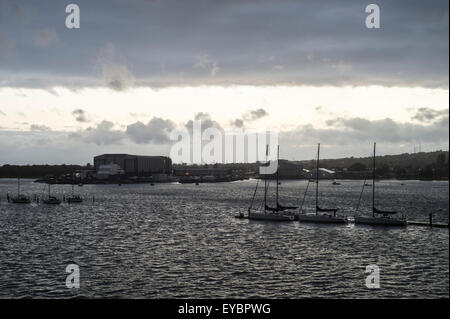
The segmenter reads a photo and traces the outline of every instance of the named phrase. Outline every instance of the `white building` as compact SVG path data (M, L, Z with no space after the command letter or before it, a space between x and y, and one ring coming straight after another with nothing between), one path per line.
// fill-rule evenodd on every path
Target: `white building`
M319 178L327 179L331 178L335 178L334 177L335 172L331 170L323 168L319 168ZM309 178L316 178L317 170L318 169L312 169L307 172L307 175L309 175Z

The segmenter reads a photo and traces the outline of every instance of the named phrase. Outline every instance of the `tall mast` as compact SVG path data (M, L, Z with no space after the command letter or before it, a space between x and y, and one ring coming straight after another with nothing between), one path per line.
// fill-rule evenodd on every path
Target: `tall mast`
M317 159L316 172L316 216L318 213L318 195L319 177L319 165L320 147L320 143L318 143Z
M278 199L279 189L279 180L278 169L279 153L279 146L278 144L277 155L277 163L276 180L276 204L278 209L279 203Z
M372 207L373 217L375 214L375 188L376 170L375 154L376 152L376 142L374 142L373 157L373 168L372 173L373 177L372 188Z
M266 211L267 203L267 179L265 175L264 177L264 211ZM266 144L266 162L267 164L268 150L268 144Z

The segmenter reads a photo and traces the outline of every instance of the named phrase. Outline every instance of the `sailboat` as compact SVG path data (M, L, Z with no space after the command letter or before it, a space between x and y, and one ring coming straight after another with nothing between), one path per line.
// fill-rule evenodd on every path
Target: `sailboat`
M280 205L278 199L278 167L276 175L277 176L276 195L276 207L271 207L267 205L267 195L268 185L267 178L264 178L264 210L258 211L251 211L255 195L258 187L258 182L250 205L248 209L248 219L255 220L283 221L294 221L295 217L293 212L286 211L290 207ZM266 145L266 160L267 162L268 149L268 145ZM279 158L279 146L278 151L277 158Z
M284 211L289 214L294 216L295 219L297 215L294 211L291 210L294 210L298 208L298 206L287 206L280 204L279 199L279 184L280 186L279 177L279 171L277 168L276 177L276 205L275 207L271 207L267 205L264 206L266 206L266 210L276 212ZM277 154L277 160L279 163L279 147L278 145Z
M360 224L380 225L399 226L407 226L407 222L404 215L400 219L392 217L399 213L395 211L386 211L380 210L375 207L375 193L376 171L376 162L375 158L376 148L376 143L374 143L373 158L373 166L372 173L373 177L372 186L372 217L358 216L355 217L355 223Z
M316 174L316 190L315 201L316 205L315 210L315 215L309 214L298 214L298 220L305 222L330 223L347 223L348 221L346 217L341 216L337 216L338 208L323 208L319 207L318 193L319 181L319 168L320 146L320 142L318 145L317 157Z
M57 205L61 204L61 200L53 196L51 196L50 188L50 184L48 184L48 198L43 200L43 203L46 204L50 204Z
M28 204L31 202L29 197L25 196L26 195L21 194L20 189L20 178L18 178L18 187L17 196L11 198L12 202L12 203L23 204Z
M67 202L70 203L79 203L83 202L83 200L80 195L75 195L74 192L74 184L72 184L72 194L71 196L67 198Z

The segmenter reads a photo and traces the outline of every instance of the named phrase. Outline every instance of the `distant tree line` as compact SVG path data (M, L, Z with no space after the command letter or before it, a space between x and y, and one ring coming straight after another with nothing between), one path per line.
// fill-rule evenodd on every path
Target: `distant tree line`
M84 166L80 165L68 165L64 164L60 165L10 165L6 165L0 166L0 178L38 178L43 177L47 175L52 175L56 176L75 173L75 171L82 170L92 169L90 163Z
M379 178L422 179L448 179L449 175L449 151L437 151L435 152L423 152L411 154L389 155L376 157L377 166L376 175ZM94 168L89 164L85 165L63 165L6 165L0 166L0 178L39 178L47 176L59 176L73 173L79 170L89 170ZM336 171L336 178L363 178L371 176L372 165L373 157L358 158L350 157L349 158L331 159L323 159L320 163L321 167L330 169ZM187 167L205 167L230 168L236 173L246 174L251 173L257 174L262 163L259 162L255 163L233 163L227 164L219 163L211 165L198 165L174 164L173 168ZM314 169L316 164L312 159L308 161L297 161L293 162L306 169Z
M389 155L376 157L376 177L381 178L419 179L448 179L449 175L449 151L437 151L435 152L424 152L412 154ZM372 169L373 157L357 158L349 157L351 158L333 159L327 159L321 160L321 167L331 169L338 172L337 177L347 177L359 173L359 177L370 174ZM315 168L314 164L310 161L305 161L303 165L307 168Z

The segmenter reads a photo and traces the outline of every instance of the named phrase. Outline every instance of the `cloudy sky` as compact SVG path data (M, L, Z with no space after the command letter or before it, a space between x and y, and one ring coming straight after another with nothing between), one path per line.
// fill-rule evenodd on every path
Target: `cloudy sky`
M308 159L314 156L316 142L323 143L323 157L366 156L370 154L372 141L378 141L380 155L411 152L420 144L422 150L448 149L449 117L449 33L448 0L402 1L216 0L142 0L76 1L80 8L80 29L69 29L65 27L67 1L18 1L0 0L0 164L53 163L87 163L98 153L123 152L153 155L168 155L171 143L168 137L172 129L188 126L195 118L226 131L235 128L253 130L277 130L280 136L281 157L291 159ZM380 6L381 29L367 29L365 7L373 1Z

